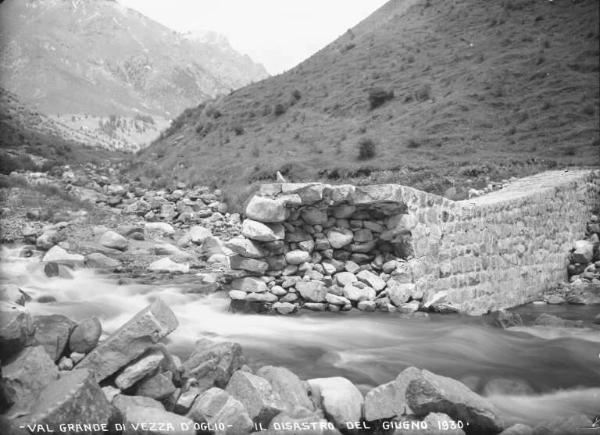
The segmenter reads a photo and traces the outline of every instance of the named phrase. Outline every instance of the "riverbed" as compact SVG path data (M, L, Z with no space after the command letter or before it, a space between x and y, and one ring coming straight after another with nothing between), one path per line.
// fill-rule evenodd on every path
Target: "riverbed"
M168 338L167 346L184 360L191 352L195 341L201 337L239 342L242 346L250 366L284 365L304 379L331 376L346 376L365 392L372 387L391 380L406 367L414 366L460 380L495 403L509 421L533 424L548 419L582 413L590 415L600 414L600 328L591 321L600 310L599 306L524 306L516 309L527 322L544 312L584 322L584 328L517 327L504 330L486 325L480 317L431 314L423 318L405 318L395 313L365 313L354 310L346 313L314 313L306 311L291 316L233 313L229 311L229 300L224 292L209 294L188 293L193 289L194 275L185 282L164 282L152 285L135 283L121 284L114 276L100 274L90 269L75 269L72 279L46 278L39 259L18 257L18 248L4 248L0 265L2 281L16 283L35 300L26 304L32 314L63 314L76 322L95 315L99 318L106 334L110 334L158 296L170 306L181 324ZM510 387L497 388L498 379L510 380ZM34 302L41 296L53 298L53 302Z

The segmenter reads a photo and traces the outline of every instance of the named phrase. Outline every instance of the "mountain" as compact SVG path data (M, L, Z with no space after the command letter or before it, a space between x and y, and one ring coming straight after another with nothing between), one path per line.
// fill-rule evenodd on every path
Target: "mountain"
M33 111L25 105L12 93L0 87L0 174L7 174L14 170L47 171L58 165L69 165L74 166L88 162L124 161L125 156L121 153L107 151L103 149L89 145L95 143L96 138L89 136L84 132L76 131L38 112Z
M465 196L467 189L512 176L521 176L554 166L599 164L599 25L597 0L560 1L512 0L485 2L478 0L392 0L339 38L291 70L183 112L153 145L137 154L138 173L226 186L232 202L239 204L253 183L274 179L277 170L292 180L326 180L332 182L396 182L455 197Z
M77 120L87 115L88 121L92 116L94 125L104 122L110 117L126 117L128 122L137 116L152 116L155 122L154 135L168 125L168 121L185 109L207 99L268 76L265 68L237 52L221 40L204 41L186 37L112 0L6 0L0 4L0 85L19 96L23 102L48 115L58 116L75 128L90 126ZM132 137L131 141L151 140ZM120 138L127 142L127 134ZM119 147L117 140L113 145Z

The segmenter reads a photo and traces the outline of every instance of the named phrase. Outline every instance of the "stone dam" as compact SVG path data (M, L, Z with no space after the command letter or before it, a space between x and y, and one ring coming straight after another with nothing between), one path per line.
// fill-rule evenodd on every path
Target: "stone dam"
M437 307L442 311L458 311L475 315L532 301L544 290L567 278L568 255L575 241L583 235L585 223L600 204L600 171L578 169L550 171L517 180L500 189L469 200L454 201L405 186L389 184L360 186L313 183L289 183L263 184L247 205L241 235L225 245L235 253L230 258L231 267L240 271L240 277L233 281L230 293L232 304L260 303L282 313L291 313L300 307L320 311L342 311L351 309L411 312L419 308Z

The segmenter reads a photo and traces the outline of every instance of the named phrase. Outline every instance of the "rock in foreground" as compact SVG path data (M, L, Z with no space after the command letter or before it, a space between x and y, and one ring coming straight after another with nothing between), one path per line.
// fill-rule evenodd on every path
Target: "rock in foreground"
M91 371L98 382L106 378L142 354L151 346L177 328L178 322L174 314L168 306L158 299L149 306L138 313L91 352L78 364L77 368L86 368Z

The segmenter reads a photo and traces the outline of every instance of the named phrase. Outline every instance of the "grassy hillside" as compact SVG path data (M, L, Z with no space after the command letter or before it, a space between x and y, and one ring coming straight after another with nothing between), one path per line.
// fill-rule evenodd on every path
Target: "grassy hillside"
M463 195L466 188L512 176L520 176L557 166L600 164L599 118L599 19L597 0L509 0L489 2L477 0L394 0L300 65L285 73L238 90L227 96L185 111L152 146L138 154L134 171L150 180L181 180L216 184L229 192L230 202L239 203L256 182L273 180L277 169L293 181L321 179L333 182L396 182L455 197Z
M0 88L0 174L7 174L14 170L20 170L47 171L58 165L70 165L75 166L89 162L99 163L111 160L115 162L121 161L124 157L123 153L111 152L86 145L89 138L79 132L71 131L66 127L41 114L27 108L12 94Z

